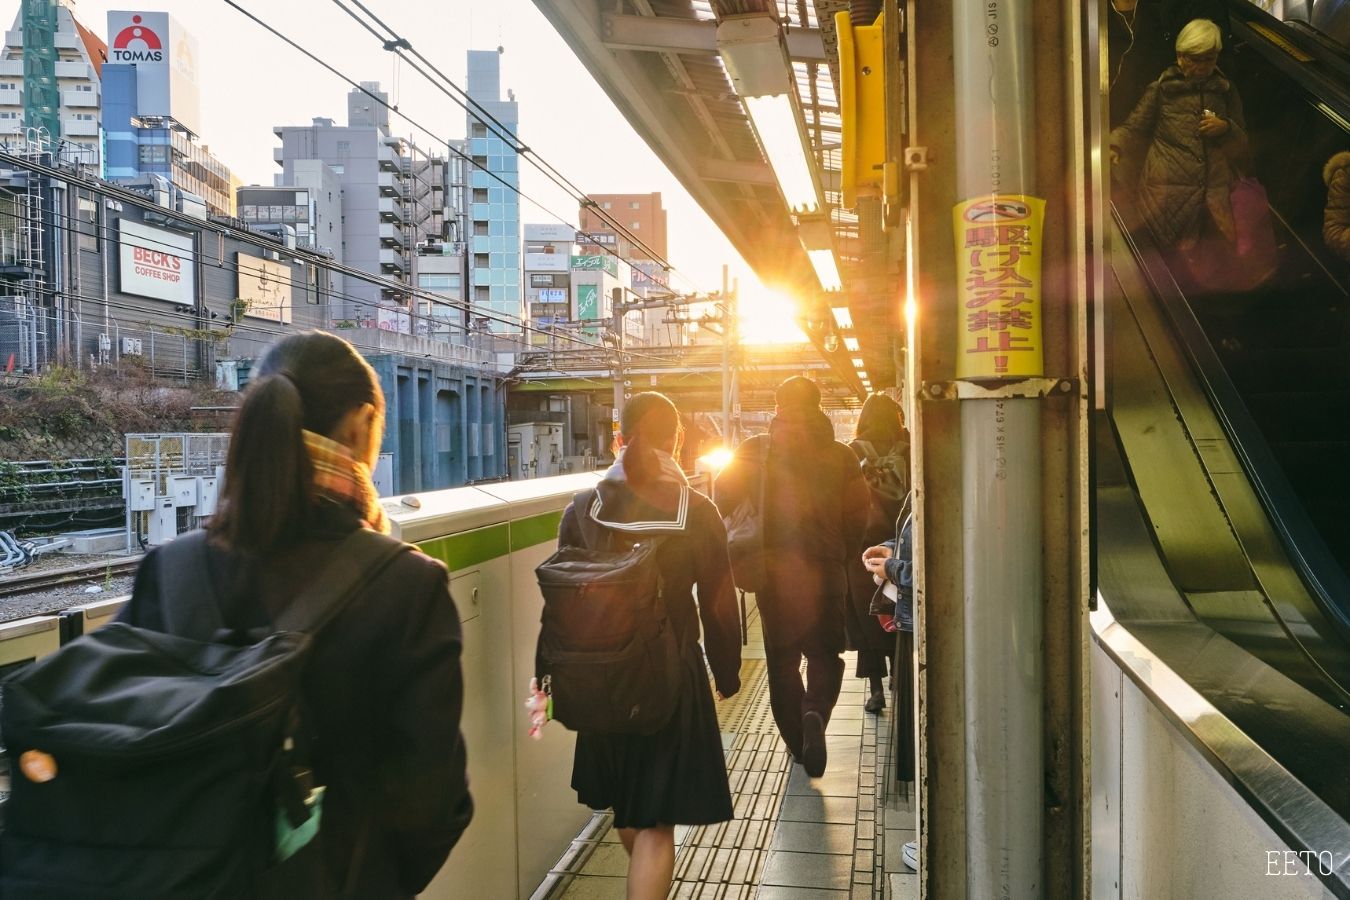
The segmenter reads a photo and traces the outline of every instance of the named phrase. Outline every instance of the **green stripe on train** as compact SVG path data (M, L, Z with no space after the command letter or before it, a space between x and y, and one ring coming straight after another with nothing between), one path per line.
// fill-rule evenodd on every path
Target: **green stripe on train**
M428 555L443 562L452 571L458 571L530 547L556 539L562 511L554 511L504 524L499 524L430 540L419 544L420 549Z

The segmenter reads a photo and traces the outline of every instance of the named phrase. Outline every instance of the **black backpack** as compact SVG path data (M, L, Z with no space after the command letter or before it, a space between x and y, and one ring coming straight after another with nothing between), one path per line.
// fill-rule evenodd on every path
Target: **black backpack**
M856 439L855 444L864 452L864 459L859 463L870 490L885 507L901 504L909 493L909 446L901 441L897 441L886 455L879 454L872 442Z
M761 445L761 450L757 499L746 498L724 519L728 540L728 553L735 585L742 593L742 605L744 602L743 593L758 593L764 589L767 579L767 564L765 546L765 497L768 478L768 461L770 449L770 438L766 436Z
M319 869L317 834L322 791L310 783L300 711L300 680L312 639L377 574L409 545L360 529L338 545L321 575L277 619L274 632L254 642L229 643L206 571L205 533L186 534L158 552L167 614L175 633L163 633L116 622L78 639L0 683L0 729L13 770L0 847L0 896L6 900L197 900L219 898L306 896Z
M681 649L667 614L657 553L664 539L658 535L637 540L625 533L607 529L610 549L589 549L573 546L562 547L535 570L544 601L537 655L540 688L552 698L552 717L574 731L598 734L652 734L666 725L676 708L681 688ZM592 490L577 495L573 502L578 515L585 516L596 495Z

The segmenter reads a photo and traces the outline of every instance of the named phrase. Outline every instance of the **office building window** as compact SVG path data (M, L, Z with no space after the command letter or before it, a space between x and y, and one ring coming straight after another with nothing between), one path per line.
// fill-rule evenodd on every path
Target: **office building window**
M486 124L479 122L471 123L470 132L470 138L487 138L487 129Z
M350 156L351 146L350 141L338 141L336 144L336 152L338 156Z
M632 222L630 225L630 230L635 231L640 230L640 222Z
M641 209L641 203L638 201L629 201L629 210L637 210Z
M612 206L611 202L606 201L601 203L601 208L605 210L610 210Z
M474 188L472 192L472 202L477 203L488 203L488 189L484 188Z
M484 221L474 221L474 235L479 236L485 236L489 235L489 223Z
M478 303L484 303L490 301L490 295L489 288L485 286L476 286L474 289L474 301Z
M475 253L473 259L473 264L475 268L481 269L489 267L489 254L481 253Z

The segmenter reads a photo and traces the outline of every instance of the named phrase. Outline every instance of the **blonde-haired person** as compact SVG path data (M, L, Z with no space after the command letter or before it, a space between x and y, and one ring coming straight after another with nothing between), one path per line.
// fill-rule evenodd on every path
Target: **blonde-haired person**
M1138 212L1164 247L1181 252L1193 276L1203 269L1204 257L1235 241L1235 230L1230 195L1239 159L1246 154L1246 129L1241 99L1232 84L1216 67L1223 44L1220 28L1208 19L1194 19L1181 30L1175 44L1177 61L1149 86L1128 119L1110 134L1110 153L1112 164L1123 164L1126 184L1135 183Z

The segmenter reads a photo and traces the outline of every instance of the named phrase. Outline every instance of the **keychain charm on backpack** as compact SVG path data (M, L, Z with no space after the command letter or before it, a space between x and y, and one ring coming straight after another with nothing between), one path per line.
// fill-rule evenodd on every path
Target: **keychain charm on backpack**
M524 704L529 714L530 725L528 733L533 740L540 740L542 728L553 718L552 699L549 689L551 685L549 676L545 676L542 690L537 678L531 678L530 691Z

